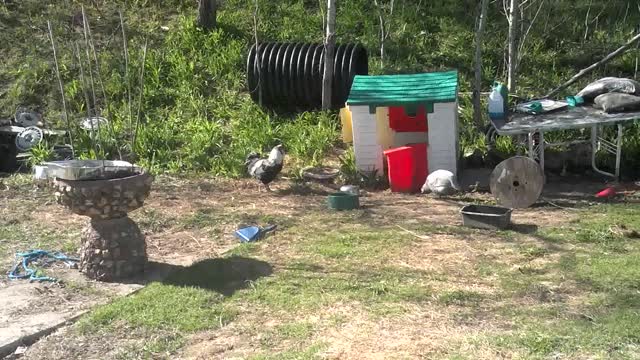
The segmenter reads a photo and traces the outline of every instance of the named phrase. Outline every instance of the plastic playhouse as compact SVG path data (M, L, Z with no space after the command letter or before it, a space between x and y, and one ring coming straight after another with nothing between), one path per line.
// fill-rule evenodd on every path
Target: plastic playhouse
M344 142L353 142L356 164L358 171L381 174L387 169L392 190L402 192L414 192L419 190L430 172L442 169L458 174L458 71L453 71L405 75L359 76L355 77L346 105L341 111L342 133Z

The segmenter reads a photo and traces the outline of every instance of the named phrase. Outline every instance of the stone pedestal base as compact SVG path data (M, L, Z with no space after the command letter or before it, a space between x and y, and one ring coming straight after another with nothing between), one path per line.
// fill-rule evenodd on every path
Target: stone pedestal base
M143 272L147 261L146 246L144 237L137 225L128 217L112 219L92 219L82 232L81 238L82 242L80 262L80 271L93 279L103 281L111 281L124 279Z

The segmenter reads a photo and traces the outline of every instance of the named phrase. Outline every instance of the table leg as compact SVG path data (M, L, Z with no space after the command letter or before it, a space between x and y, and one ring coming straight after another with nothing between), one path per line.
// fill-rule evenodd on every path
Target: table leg
M534 133L528 133L528 143L529 147L528 152L529 157L533 160L536 160L535 148L534 139Z
M620 180L620 168L622 151L623 137L623 126L620 122L617 126L618 126L618 132L616 144L616 163L615 174L616 180Z
M544 132L540 131L542 132L539 132L540 136L539 137L539 160L540 166L544 174L545 162L544 156L545 154L545 147Z
M597 126L592 126L591 129L591 141L592 159L591 159L593 171L600 172L597 168L596 163L596 158L598 143L597 145L597 140L598 136L597 135L598 131Z
M622 124L618 124L618 134L615 143L599 137L599 130L598 126L593 126L591 129L592 164L593 171L606 176L612 177L619 181L620 171L620 167L622 147L622 143L623 129ZM596 162L596 156L599 149L602 149L607 152L616 156L616 161L615 172L614 174L598 169Z

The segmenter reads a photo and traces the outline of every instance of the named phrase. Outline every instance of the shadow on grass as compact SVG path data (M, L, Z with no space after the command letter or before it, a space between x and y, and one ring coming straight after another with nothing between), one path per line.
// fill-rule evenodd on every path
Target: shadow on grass
M519 224L513 223L510 228L510 230L523 234L532 234L537 232L538 228L538 226L534 224Z
M238 256L233 256L224 258L206 259L189 266L181 266L162 263L150 262L145 282L160 281L164 284L185 287L194 287L217 292L225 296L231 296L237 291L246 288L251 282L272 274L273 270L269 263L255 259Z

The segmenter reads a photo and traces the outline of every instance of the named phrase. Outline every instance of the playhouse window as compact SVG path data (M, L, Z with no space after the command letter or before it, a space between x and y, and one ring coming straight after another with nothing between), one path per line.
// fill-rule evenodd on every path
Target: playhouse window
M425 107L422 105L415 105L413 106L404 107L398 106L389 106L389 127L398 132L428 132L427 121L427 116Z

